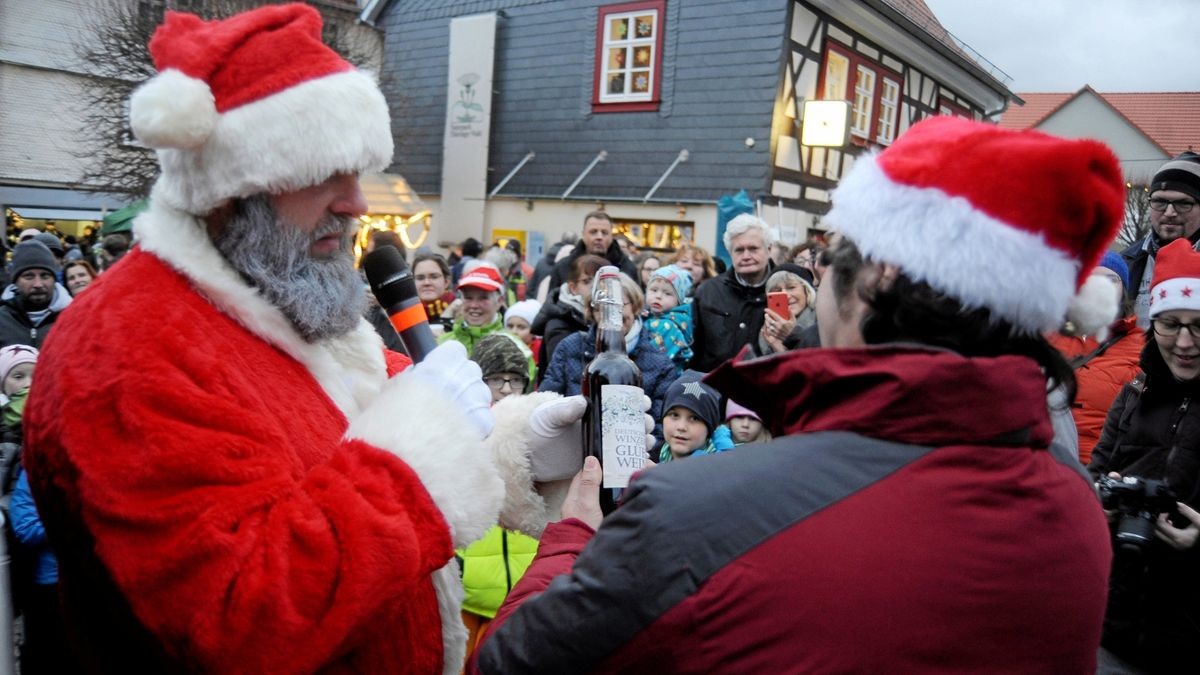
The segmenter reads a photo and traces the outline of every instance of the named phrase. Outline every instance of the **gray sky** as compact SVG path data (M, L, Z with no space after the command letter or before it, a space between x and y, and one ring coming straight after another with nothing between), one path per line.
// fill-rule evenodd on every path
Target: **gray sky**
M1102 92L1161 91L1200 91L1200 0L925 0L942 25L1013 78L1011 89L1015 92L1072 92L1087 84Z

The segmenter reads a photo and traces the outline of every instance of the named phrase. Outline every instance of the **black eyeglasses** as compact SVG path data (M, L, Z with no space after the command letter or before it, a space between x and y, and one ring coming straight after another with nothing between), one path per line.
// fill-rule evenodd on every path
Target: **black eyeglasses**
M495 375L484 378L484 382L493 390L498 392L503 390L505 385L509 385L512 390L519 392L524 390L528 382L528 378L518 376L514 377L508 377L500 375Z
M1152 324L1153 331L1158 335L1165 337L1174 337L1178 336L1181 330L1186 329L1190 336L1196 340L1200 340L1200 323L1192 323L1186 324L1168 319L1153 319Z
M1187 213L1195 206L1197 202L1192 200L1170 200L1159 198L1153 198L1148 202L1151 209L1157 212L1164 212L1171 205L1178 214L1183 214Z

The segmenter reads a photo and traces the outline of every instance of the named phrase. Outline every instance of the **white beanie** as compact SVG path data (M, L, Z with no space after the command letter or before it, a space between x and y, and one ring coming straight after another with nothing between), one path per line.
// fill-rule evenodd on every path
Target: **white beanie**
M506 311L504 317L505 325L511 317L518 317L523 319L531 325L539 312L542 305L536 300L531 299L518 302Z

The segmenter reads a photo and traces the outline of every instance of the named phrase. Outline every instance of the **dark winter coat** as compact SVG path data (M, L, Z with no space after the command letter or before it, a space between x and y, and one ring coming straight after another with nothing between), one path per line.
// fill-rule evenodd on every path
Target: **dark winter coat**
M538 391L552 391L567 396L580 395L583 370L595 355L595 328L591 327L585 332L581 331L571 334L560 342L545 370L545 376ZM675 367L671 360L657 347L652 338L643 328L639 341L630 357L640 369L642 376L642 388L651 401L651 407L648 413L655 421L654 435L658 442L662 443L662 405L668 388L675 379Z
M31 346L40 350L46 337L61 313L57 311L51 311L39 326L34 326L25 311L21 307L18 299L14 296L7 299L0 304L0 347L18 344Z
M1200 509L1200 399L1200 381L1181 383L1171 375L1154 340L1150 339L1142 352L1141 363L1144 374L1122 388L1107 416L1101 438L1093 452L1089 470L1095 478L1116 471L1120 475L1167 481L1177 500ZM1105 648L1135 664L1154 671L1194 660L1195 645L1200 642L1200 590L1195 581L1200 565L1200 546L1180 552L1153 537L1143 561L1119 551L1114 564L1104 639Z
M557 288L569 280L570 265L578 258L587 253L586 242L580 241L574 247L571 254L556 264L550 278L550 289ZM603 257L611 264L616 266L624 273L636 282L640 280L636 266L621 250L615 240L611 242Z
M581 311L577 308L559 301L561 286L552 289L531 325L531 333L543 337L536 360L540 366L538 377L538 384L544 381L545 373L559 343L570 334L587 329L587 323Z
M765 319L766 297L765 284L753 287L744 285L737 280L734 270L730 268L725 273L701 283L693 295L693 314L695 325L692 368L704 372L712 371L721 363L735 356L745 346L756 342Z
M534 563L513 590L474 657L470 671L485 673L949 673L982 672L1095 673L1110 556L1106 525L1089 480L1076 458L1049 449L1053 431L1047 413L1045 379L1035 362L1023 357L967 358L941 351L893 348L803 350L724 367L710 378L720 391L761 412L781 439L656 467L635 476L620 507L594 532L577 519L548 525Z

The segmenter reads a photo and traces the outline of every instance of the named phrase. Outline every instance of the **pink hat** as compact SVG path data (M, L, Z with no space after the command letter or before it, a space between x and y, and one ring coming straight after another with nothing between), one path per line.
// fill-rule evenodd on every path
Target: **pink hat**
M1115 235L1123 219L1126 188L1120 164L1110 149L1096 140L1069 140L1034 131L1014 131L953 117L934 117L915 124L881 154L861 157L837 187L825 224L852 240L867 258L899 267L906 275L954 298L968 308L984 308L1025 334L1045 332L1069 319L1086 334L1110 323L1117 314L1118 299L1102 278L1084 284Z
M469 287L492 291L499 291L504 287L504 283L497 268L489 264L481 264L462 276L457 286L459 290Z
M727 402L725 420L726 422L735 417L739 417L748 416L762 422L761 417L753 411L737 403L730 398Z
M155 198L165 199L171 206L195 214L205 214L228 199L257 193L291 191L318 184L334 174L381 170L391 162L393 143L387 104L373 77L359 71L321 41L322 20L318 10L300 3L259 7L224 19L205 21L192 14L169 11L148 45L158 74L136 90L130 100L130 125L139 141L157 150L162 173L155 187Z
M15 366L27 363L36 363L39 353L37 349L26 345L10 345L0 349L0 387L2 387L4 381Z

